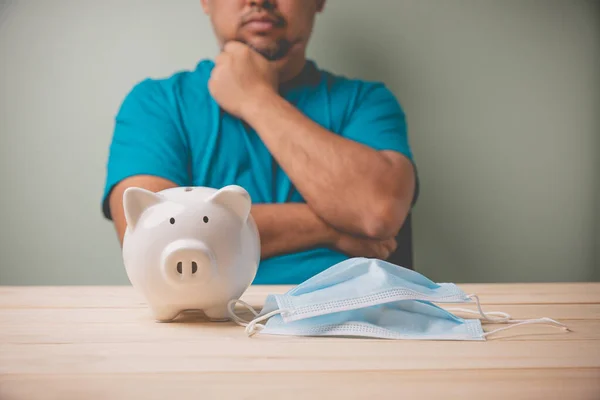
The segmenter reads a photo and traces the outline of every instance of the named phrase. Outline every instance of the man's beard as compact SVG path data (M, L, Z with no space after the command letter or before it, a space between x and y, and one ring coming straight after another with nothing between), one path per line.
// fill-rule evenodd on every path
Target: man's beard
M287 55L289 51L292 46L292 43L286 39L277 39L271 44L265 47L260 48L256 47L247 41L241 38L236 39L245 44L252 49L263 56L270 61L275 61L279 60L283 58Z

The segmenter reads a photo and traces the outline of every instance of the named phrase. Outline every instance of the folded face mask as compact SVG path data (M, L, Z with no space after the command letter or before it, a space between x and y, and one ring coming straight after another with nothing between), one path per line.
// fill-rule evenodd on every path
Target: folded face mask
M229 301L229 315L237 323L246 327L246 332L250 335L257 333L308 336L360 336L395 339L482 340L490 334L519 325L534 323L547 323L564 327L564 325L548 318L529 320L514 320L507 314L499 312L483 313L477 295L467 295L453 283L435 283L417 272L377 259L353 258L337 264L311 278L284 294L269 294L260 313L240 300ZM479 319L464 320L448 312L457 311L480 315L485 322L511 323L511 326L484 333ZM469 302L473 300L477 302L478 312L459 308L444 310L432 303L454 303ZM246 321L235 315L234 308L238 302L247 307L255 317L252 321Z
M416 272L378 259L352 258L334 265L321 273L316 275L284 294L273 294L267 299L263 314L276 309L287 310L281 317L287 322L347 310L351 310L401 300L423 300L442 303L458 303L472 301L467 295L453 283L436 283Z
M265 325L254 323L250 325L248 332L252 334L259 331L263 334L304 336L352 336L389 339L440 340L484 340L485 334L482 329L481 322L477 319L464 320L428 302L402 300L394 302L298 320L286 323L280 314L271 316Z

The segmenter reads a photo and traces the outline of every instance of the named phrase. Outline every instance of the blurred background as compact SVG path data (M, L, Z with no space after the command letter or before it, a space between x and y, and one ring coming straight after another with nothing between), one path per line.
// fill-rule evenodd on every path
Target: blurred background
M346 76L384 81L398 97L407 114L411 142L419 170L422 193L413 215L415 268L436 281L473 282L600 281L600 1L583 0L328 0L325 12L318 17L308 56L321 67ZM184 69L193 69L201 58L213 58L218 51L207 17L203 14L199 0L40 0L0 1L0 285L79 284L128 284L114 227L102 217L100 204L114 117L127 91L144 77L163 77Z

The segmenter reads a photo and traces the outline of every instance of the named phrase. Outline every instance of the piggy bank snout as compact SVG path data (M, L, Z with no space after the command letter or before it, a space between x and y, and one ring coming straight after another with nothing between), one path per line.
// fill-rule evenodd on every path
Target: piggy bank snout
M202 242L195 240L177 240L168 245L164 250L162 256L162 271L164 276L170 283L179 285L198 284L204 283L216 275L217 266L215 257L212 251Z

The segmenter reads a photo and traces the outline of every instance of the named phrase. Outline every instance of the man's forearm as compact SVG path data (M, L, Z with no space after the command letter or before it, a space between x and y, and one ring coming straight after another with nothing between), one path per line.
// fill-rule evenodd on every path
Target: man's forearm
M149 175L137 175L125 179L118 183L111 192L109 199L110 212L113 220L119 242L122 247L127 224L123 207L123 195L125 190L129 187L140 187L154 192L158 192L170 188L178 187L175 183L166 179L160 177Z
M258 227L261 240L261 258L265 259L277 255L296 252L320 245L331 245L337 237L337 232L320 218L305 203L284 203L282 204L256 204L252 206L251 213Z
M412 195L412 166L406 158L394 164L381 153L373 149L330 132L308 118L281 97L267 94L256 103L260 108L248 113L247 121L259 134L278 162L288 175L311 208L328 223L343 231L373 237L393 236L408 212Z

